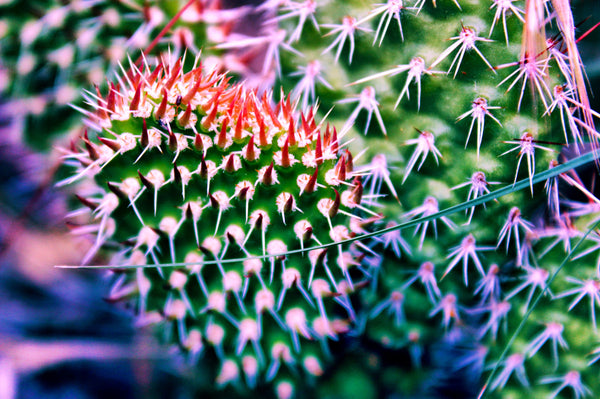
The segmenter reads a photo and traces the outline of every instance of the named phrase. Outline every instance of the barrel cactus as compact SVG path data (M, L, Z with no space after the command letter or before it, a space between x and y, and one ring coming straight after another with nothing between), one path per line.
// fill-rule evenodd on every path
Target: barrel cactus
M140 70L131 65L131 74L122 77L87 113L87 124L99 129L95 137L85 134L67 155L81 169L67 182L93 177L96 183L91 191L77 196L96 221L84 230L96 232L96 240L84 263L110 248L112 267L140 266L135 270L121 270L108 297L112 300L133 299L139 321L167 324L167 336L196 359L206 346L221 362L214 381L220 386L244 381L252 388L259 381L277 379L276 390L294 390L289 379L303 373L316 378L324 372L329 342L348 330L356 316L348 295L362 274L357 268L361 248L336 246L312 250L302 255L291 255L287 252L348 239L363 219L353 212L372 212L362 205L364 175L355 172L352 157L334 127L315 121L314 112L298 113L286 97L273 107L268 92L261 96L239 84L230 84L227 76L203 70L199 63L186 73L181 58L173 64L144 65Z
M97 222L83 231L97 231L95 245L88 258L111 249L110 266L118 271L111 299L133 298L141 321L166 323L169 339L194 358L207 346L217 360L213 375L218 386L244 379L247 387L274 381L274 393L285 399L319 375L315 386L324 397L380 397L393 394L449 397L445 380L463 379L465 397L482 393L490 397L584 397L600 391L592 364L599 360L595 310L600 305L597 222L598 201L593 184L597 169L560 169L562 164L594 164L598 135L593 123L599 116L590 106L569 3L562 0L493 1L488 4L460 1L308 2L270 1L238 12L262 11L273 16L265 22L279 24L255 37L225 31L216 48L262 55L252 83L262 91L275 77L289 95L278 99L201 68L187 59L133 67L104 93L88 96L87 123L101 133L82 137L67 156L81 167L66 183L93 175L96 185L80 198ZM368 233L368 237L354 243L300 252ZM503 195L482 204L467 203L502 187ZM340 336L346 344L332 350L327 344ZM441 212L456 204L463 214ZM316 120L319 112L338 129ZM536 177L547 169L545 185Z

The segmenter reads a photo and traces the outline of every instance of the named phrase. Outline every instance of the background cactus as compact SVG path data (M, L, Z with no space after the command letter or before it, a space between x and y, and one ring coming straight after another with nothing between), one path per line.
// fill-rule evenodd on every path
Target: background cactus
M541 2L494 2L489 5L449 2L435 6L424 2L408 3L391 1L381 4L333 2L316 7L314 2L301 2L280 10L282 15L306 12L305 19L315 18L315 25L307 23L299 36L302 19L289 18L289 41L306 57L282 60L283 69L295 74L299 63L302 80L281 79L296 93L309 98L314 89L325 110L335 105L330 117L333 122L346 127L358 149L368 147L373 173L390 182L380 191L388 196L378 200L388 218L400 222L437 213L439 209L476 197L521 178L530 179L537 172L589 149L583 142L598 140L592 121L598 116L587 104L586 88L575 80L582 76L574 43L573 23L566 16L568 4L556 1L544 6ZM375 290L361 292L365 307L365 336L387 348L405 348L411 351L414 366L420 365L423 346L436 341L455 348L455 366L445 370L447 376L466 371L472 377L492 368L536 296L547 285L575 238L581 238L589 226L591 207L573 203L565 186L578 187L578 202L596 202L591 181L573 174L547 181L546 190L539 184L487 204L487 209L470 209L462 220L459 214L438 221L437 229L429 222L419 224L412 239L411 232L386 232L372 247L379 256L373 258L368 271L379 276ZM569 395L567 386L582 396L598 391L594 370L588 365L598 340L591 301L589 311L577 313L578 300L598 295L596 260L579 256L579 260L564 267L542 299L486 387L502 397ZM590 249L579 254L594 252L593 235L587 241ZM566 355L552 347L570 347ZM390 390L415 391L398 385ZM560 143L571 144L561 151ZM391 260L403 253L400 261Z
M564 257L595 221L594 168L553 176L544 186L531 180L539 172L589 151L598 138L575 43L575 30L566 1L528 2L383 2L265 2L256 9L246 7L231 11L236 15L262 15L266 25L253 36L223 29L216 49L236 51L228 62L260 91L272 85L274 75L292 98L278 101L240 86L228 87L224 76L190 71L194 56L182 64L163 57L162 67L144 66L88 100L98 109L88 112L88 124L101 130L98 140L91 134L68 154L82 167L71 182L91 173L97 184L80 198L92 211L98 233L87 261L99 248L117 250L109 265L186 262L187 267L117 272L111 298L134 297L138 310L161 311L142 320L166 320L169 340L193 355L212 341L217 359L203 358L219 386L241 378L251 387L269 380L276 365L272 340L281 339L285 346L275 350L285 362L288 350L301 371L323 376L315 383L320 396L379 397L395 393L420 396L450 396L449 387L437 381L466 380L463 397L479 392L479 375L489 378L485 393L491 397L592 395L600 391L592 363L599 360L594 311L599 301L596 231L573 254L579 258L560 269ZM309 278L317 252L264 261L260 274L248 277L253 262L202 265L200 274L192 255L218 261L270 252L268 243L286 250L301 247L297 222L304 219L339 234L332 241L425 216L436 218L416 225L417 231L387 231L344 254L331 247L327 255L333 276L317 265L314 279ZM312 131L321 131L324 148L329 142L331 159L318 168L317 181L330 186L343 175L353 187L339 191L341 208L356 216L336 215L343 227L338 230L315 206L338 200L334 191L321 187L309 196L295 180L310 182L313 165L302 162L307 150L285 138L307 139L311 151L318 151ZM439 210L477 197L522 178L531 181L526 188L458 215L438 215ZM280 366L273 390L283 398L313 383ZM261 311L254 295L260 292L263 280L276 303L283 291L286 299L276 317L262 316L263 329L256 329ZM325 114L354 155L352 159L333 137L334 128L318 126L315 113ZM290 319L311 321L327 313L331 322L321 335L318 324L308 330L286 319ZM337 336L344 342L326 350L302 337ZM300 275L286 291L286 282L271 272L271 261L276 271L297 269ZM358 198L360 182L349 177L362 176L366 209L357 209L347 198ZM267 216L251 218L254 210L266 211L271 223L263 238L258 233ZM224 342L210 338L213 324L223 327ZM251 139L261 153L254 165L248 158ZM198 81L198 105L187 97ZM264 183L274 182L271 170L277 171L279 184L269 189ZM246 181L248 189L230 192L236 184ZM291 117L296 100L304 115ZM247 206L243 199L253 188L257 192ZM224 308L220 307L223 291L230 291ZM337 269L340 259L354 267ZM534 302L544 288L552 293ZM262 340L251 349L257 330ZM533 309L520 330L525 311ZM323 244L328 234L315 234ZM499 357L510 343L508 356ZM253 375L253 364L263 371Z

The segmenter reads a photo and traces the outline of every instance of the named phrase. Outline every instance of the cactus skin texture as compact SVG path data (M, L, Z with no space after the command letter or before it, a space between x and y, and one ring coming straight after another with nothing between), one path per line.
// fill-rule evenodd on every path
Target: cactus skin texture
M255 91L229 84L227 76L203 71L201 65L184 74L181 59L172 64L159 64L122 78L120 86L112 85L108 95L98 97L96 109L88 112L88 125L101 128L95 139L86 134L68 156L80 164L79 171L68 182L93 176L96 186L93 195L83 194L78 197L95 218L96 243L84 261L91 260L97 250L112 248L111 266L185 264L180 267L154 267L120 271L108 299L115 300L131 299L135 303L140 323L165 323L169 341L177 344L195 360L207 346L220 359L215 381L219 386L244 382L252 388L260 381L274 381L276 391L294 390L290 379L318 377L324 372L329 342L348 330L355 314L348 294L359 271L355 271L357 248L335 247L310 251L302 256L284 253L321 243L334 243L350 237L352 212L361 207L362 178L353 171L352 156L338 139L336 129L316 123L313 112L297 113L287 98L272 109L269 93L258 97ZM247 260L227 264L227 260L239 258ZM269 255L265 260L251 257Z
M283 252L317 243L298 239L308 232L299 221L308 220L321 243L426 216L538 173L590 149L599 136L592 124L598 115L588 107L566 1L497 1L486 3L460 1L312 2L265 2L261 7L279 15L279 27L256 39L225 34L217 48L228 49L268 48L261 68L267 83L280 70L279 81L303 109L303 116L294 118L291 103L283 98L275 110L266 106L271 100L239 86L228 86L224 76L181 71L179 64L168 62L146 81L132 74L94 102L98 108L88 114L88 123L102 130L100 142L86 136L71 156L83 166L75 179L94 174L99 191L81 196L97 219L96 249L117 246L112 265L188 262L188 267L142 268L120 273L111 297L134 299L142 320L165 322L173 340L194 357L204 346L219 359L213 373L218 386L243 379L249 387L271 380L277 397L289 398L308 384L294 370L315 377L319 397L382 397L393 394L421 397L449 397L444 380L462 380L465 397L476 397L485 383L486 398L551 397L593 397L600 392L597 370L600 337L595 326L595 310L600 307L600 285L596 258L600 240L594 231L561 271L557 267L598 216L598 202L592 181L579 169L466 211L419 224L414 231L391 231L363 243L362 250L329 248L326 270L320 252L267 259L262 262L224 263L226 259ZM297 181L309 182L316 170L306 147L332 156L318 166L316 193L301 192ZM334 140L334 130L316 125L313 103L317 98L332 124L342 127ZM352 151L371 162L355 168L348 153L336 142L343 137ZM357 206L363 173L364 204L386 216L383 221ZM338 197L331 187L344 173L347 184L333 185L339 194L340 213L326 219ZM341 344L324 351L320 345L348 330ZM350 224L348 213L359 208L364 222ZM185 97L198 81L198 104ZM513 342L511 338L530 309L534 309ZM284 270L298 270L299 278L282 279ZM260 157L255 160L248 148L251 139ZM327 314L328 330L316 318ZM157 69L145 67L143 74L149 76ZM351 284L358 291L348 299ZM549 290L533 307L543 289ZM202 260L223 262L198 265Z

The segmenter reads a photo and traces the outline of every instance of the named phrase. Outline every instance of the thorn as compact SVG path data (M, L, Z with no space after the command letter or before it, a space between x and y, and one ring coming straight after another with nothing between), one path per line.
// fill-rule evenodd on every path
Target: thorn
M95 211L98 206L98 205L79 195L75 194L75 197L85 206L89 208L93 211Z
M171 90L172 87L178 77L178 76L182 69L181 58L178 58L176 63L174 67L171 72L170 76L166 83L165 82L164 86L167 90Z
M283 208L283 213L288 213L292 211L294 203L294 197L291 195L289 195L289 197L285 204Z
M174 162L173 165L173 171L174 181L177 183L181 183L182 179L181 174L177 166L176 162Z
M105 103L100 92L99 88L96 84L95 87L97 93L98 99L97 115L99 119L104 120L110 120L110 118L108 114L105 109ZM86 135L87 137L87 133L86 131Z
M87 129L85 132L85 137L83 140L87 151L89 156L92 161L95 161L99 159L99 155L95 148L95 146L91 143L87 137Z
M333 132L331 142L330 141L331 152L335 154L338 152L339 146L337 134L337 131L335 127L333 127Z
M77 153L78 151L76 144L74 139L71 139L69 148L71 153Z
M254 148L254 136L253 134L250 138L246 147L246 152L244 155L244 157L247 161L252 162L256 160L257 156L256 152Z
M207 179L208 177L208 170L204 155L203 155L200 166L200 177L203 179Z
M314 115L314 108L311 107L308 112L308 116L307 120L310 124L311 130L316 130L317 127L315 122Z
M185 112L183 114L179 119L178 117L178 122L180 126L184 127L188 126L190 121L192 108L189 104L186 108Z
M358 176L354 178L353 183L354 187L352 190L352 201L356 204L360 204L362 200L363 192L363 186L361 180L362 179Z
M238 196L242 201L246 200L246 196L248 191L250 188L251 187L243 187L245 188L241 189L238 195Z
M214 104L213 108L209 114L207 115L202 123L203 128L208 130L215 119L217 115L218 107L218 101L219 97L221 94L221 90L219 90L211 100Z
M211 206L212 208L217 209L219 208L219 203L217 199L211 194L213 193L209 193L209 195Z
M234 140L236 141L240 141L243 139L242 132L243 127L244 123L245 114L245 110L242 108L239 113L236 124L234 132Z
M251 96L251 100L248 107L250 111L251 110L252 110L259 124L263 121L262 114L261 110L258 104L257 104L255 95L254 94Z
M264 123L262 119L259 122L259 128L260 126L259 133L259 138L260 146L264 147L268 145L267 139L266 136L266 128Z
M266 109L273 123L276 128L280 129L283 127L282 126L279 120L275 114L269 103L267 98L266 91L264 91L262 99L263 109Z
M138 110L141 98L141 90L143 86L143 82L139 84L138 85L135 92L135 93L129 106L129 110L132 111L136 111Z
M176 152L177 150L177 139L173 132L170 129L169 133L169 137L168 146L171 151Z
M352 173L353 171L353 158L351 152L348 150L347 149L345 153L346 161L346 172L348 173Z
M290 95L289 93L287 97L285 100L282 104L282 109L283 115L285 119L289 119L290 118L291 106Z
M237 89L233 95L233 98L228 92L227 98L223 99L226 101L229 101L229 105L226 112L227 115L230 119L233 115L233 112L239 100L239 91L238 93Z
M261 213L256 220L255 226L259 228L261 230L263 230L263 214Z
M307 138L307 139L312 140L314 132L311 128L304 116L304 113L301 113L301 119L302 127L304 131L304 133Z
M70 230L73 230L82 227L82 225L76 223L71 221L65 221L65 223L66 227Z
M286 168L290 166L289 150L289 146L290 136L289 134L282 149L281 156L281 166Z
M302 242L307 241L311 239L313 233L313 229L312 226L310 226L306 228L302 237Z
M129 198L127 196L118 186L111 182L107 182L107 185L110 191L114 193L120 199L118 200L129 202Z
M148 189L151 190L155 189L154 188L151 182L138 170L138 175L142 184Z
M306 185L303 192L312 193L316 190L317 186L318 168L319 167L315 168L315 171Z
M114 151L117 152L119 151L121 147L119 143L117 141L101 137L98 137L99 141L101 142L110 148Z
M141 137L140 142L143 147L147 147L149 143L148 132L147 126L146 119L143 119L143 124Z
M236 171L235 164L235 154L230 154L225 165L225 171L229 173L232 173Z
M323 163L322 141L321 138L320 130L317 134L316 146L315 151L315 160L318 166L319 165Z
M226 233L226 237L228 241L228 243L233 244L237 243L235 238L231 233L227 231ZM222 252L225 253L225 250Z
M334 188L335 194L335 198L333 203L329 211L329 218L332 218L336 216L339 210L340 204L340 196L339 192L335 189Z
M156 119L161 120L163 119L166 114L168 103L168 95L167 91L163 86L163 90L162 92L163 96L161 102L154 115L155 115Z
M196 80L196 81L194 85L183 98L182 97L181 103L188 106L189 108L189 103L193 98L196 94L200 88L200 84L202 83L201 75L201 71L199 69L195 76Z
M273 161L272 161L265 171L263 178L263 184L268 185L272 185L273 183L272 174L274 165Z
M220 148L225 149L227 146L227 129L229 121L229 118L225 118L222 123L221 129L218 137L217 144Z
M194 146L197 151L204 151L204 147L203 143L202 138L198 132L197 131L195 135Z
M346 165L344 157L341 157L335 167L337 181L338 180L343 183L346 179Z
M154 70L148 78L147 81L151 84L157 80L160 74L163 70L163 66L162 61Z
M316 259L312 262L310 275L309 278L308 288L310 289L311 285L314 275L315 270L317 265L323 264L323 265L328 272L329 270L325 262L325 257L328 251L328 248L323 248L322 250L318 250Z
M112 113L114 113L116 108L116 94L117 90L115 85L113 84L115 83L111 83L109 87L109 91L107 99L107 104L106 108Z
M288 130L288 136L286 142L290 141L289 142L290 145L294 146L296 145L295 132L294 120L292 119L290 119Z
M214 257L214 254L207 248L202 245L198 245L198 249L206 256L209 256Z
M331 124L327 123L325 131L323 138L323 144L326 148L330 143L331 139L331 134L330 125Z

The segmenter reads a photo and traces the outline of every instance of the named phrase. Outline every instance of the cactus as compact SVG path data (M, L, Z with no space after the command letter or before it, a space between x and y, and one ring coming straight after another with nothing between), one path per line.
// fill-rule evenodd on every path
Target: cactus
M353 210L371 211L362 206L362 177L353 170L352 156L338 139L336 128L316 123L313 112L297 114L288 98L281 100L275 110L270 104L271 96L228 83L228 77L196 67L186 73L181 58L173 64L147 65L120 80L127 83L111 89L88 114L87 123L100 129L96 139L86 134L67 156L80 165L80 171L65 182L93 176L96 184L93 194L78 196L97 222L86 229L96 231L96 241L84 264L101 249L112 247L110 265L117 269L124 265L159 266L120 272L111 290L110 300L133 299L139 321L165 323L168 337L196 359L207 345L220 360L220 370L214 378L218 386L243 381L253 388L259 379L276 380L275 388L283 391L298 368L311 377L322 375L328 354L328 342L347 330L355 312L345 291L355 285L358 248L316 249L302 256L286 255L288 251L340 241L351 237ZM247 259L236 264L227 261L241 257ZM160 267L169 263L179 267Z
M216 48L261 53L259 71L251 80L261 90L272 83L274 73L291 98L283 96L274 109L272 94L260 94L217 74L177 61L135 69L92 101L97 109L86 111L88 124L100 131L98 138L85 136L68 156L81 165L79 172L65 183L93 174L96 191L79 197L95 217L96 243L86 260L112 247L110 266L118 270L111 298L134 298L140 320L167 324L167 337L195 359L203 346L211 346L219 365L213 376L218 386L243 379L249 387L272 381L276 395L286 399L314 381L295 374L295 366L317 379L315 388L322 396L444 395L438 380L460 376L473 396L480 391L491 397L584 397L600 391L592 364L599 360L595 308L600 305L600 274L594 254L598 251L597 200L593 185L596 169L549 173L544 187L536 178L543 169L594 161L598 135L593 121L600 116L589 105L572 17L566 0L493 1L489 4L459 1L388 1L381 4L333 1L323 4L310 0L302 2L268 1L258 7L280 25L253 38L225 32ZM327 251L313 250L303 256L287 252L371 232L377 233L348 247L334 246ZM500 187L516 184L501 197L477 207L464 205ZM339 131L316 123L316 113L323 112ZM465 215L441 213L442 209L461 203ZM328 341L339 336L354 345L327 347ZM239 8L240 15L257 9Z

